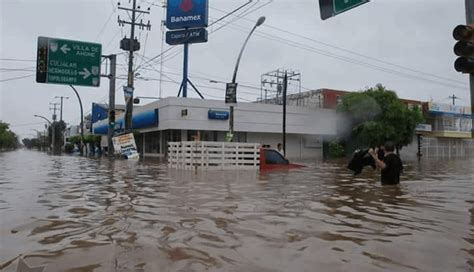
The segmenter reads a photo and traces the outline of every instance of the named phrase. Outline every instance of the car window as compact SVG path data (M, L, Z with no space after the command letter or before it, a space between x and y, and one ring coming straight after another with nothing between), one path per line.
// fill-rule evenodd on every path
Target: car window
M288 164L289 162L278 152L274 150L265 150L265 160L267 164Z

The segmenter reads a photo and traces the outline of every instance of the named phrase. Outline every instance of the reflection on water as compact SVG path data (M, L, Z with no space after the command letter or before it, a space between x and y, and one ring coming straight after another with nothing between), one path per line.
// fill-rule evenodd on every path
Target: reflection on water
M347 271L474 271L474 206L473 161L436 161L408 162L401 187L380 187L376 173L368 169L360 177L354 177L346 171L344 163L310 163L308 167L300 170L262 174L245 171L185 172L167 169L165 165L155 162L114 161L63 156L53 157L37 152L20 151L0 154L0 270L15 271L17 259L20 255L32 266L45 265L48 271Z

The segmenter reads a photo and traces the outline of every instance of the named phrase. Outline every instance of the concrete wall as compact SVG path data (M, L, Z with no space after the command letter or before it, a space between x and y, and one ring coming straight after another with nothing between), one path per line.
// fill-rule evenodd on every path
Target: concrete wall
M312 159L318 159L322 158L323 154L322 147L322 137L312 135L308 135L288 134L287 138L286 157L291 160ZM271 147L276 149L278 143L282 143L282 135L277 133L248 133L247 136L247 141L269 145L271 145Z

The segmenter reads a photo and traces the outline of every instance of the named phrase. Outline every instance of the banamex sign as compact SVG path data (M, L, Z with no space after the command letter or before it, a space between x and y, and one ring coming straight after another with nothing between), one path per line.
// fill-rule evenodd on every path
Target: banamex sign
M208 0L167 0L167 16L166 25L168 29L182 29L189 28L208 27Z

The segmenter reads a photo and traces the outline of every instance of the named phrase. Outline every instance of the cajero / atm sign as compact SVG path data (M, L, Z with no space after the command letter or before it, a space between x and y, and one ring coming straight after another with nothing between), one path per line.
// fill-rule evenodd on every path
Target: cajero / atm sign
M39 83L47 83L98 87L100 83L101 50L102 44L43 37L38 37L37 67L36 80Z

